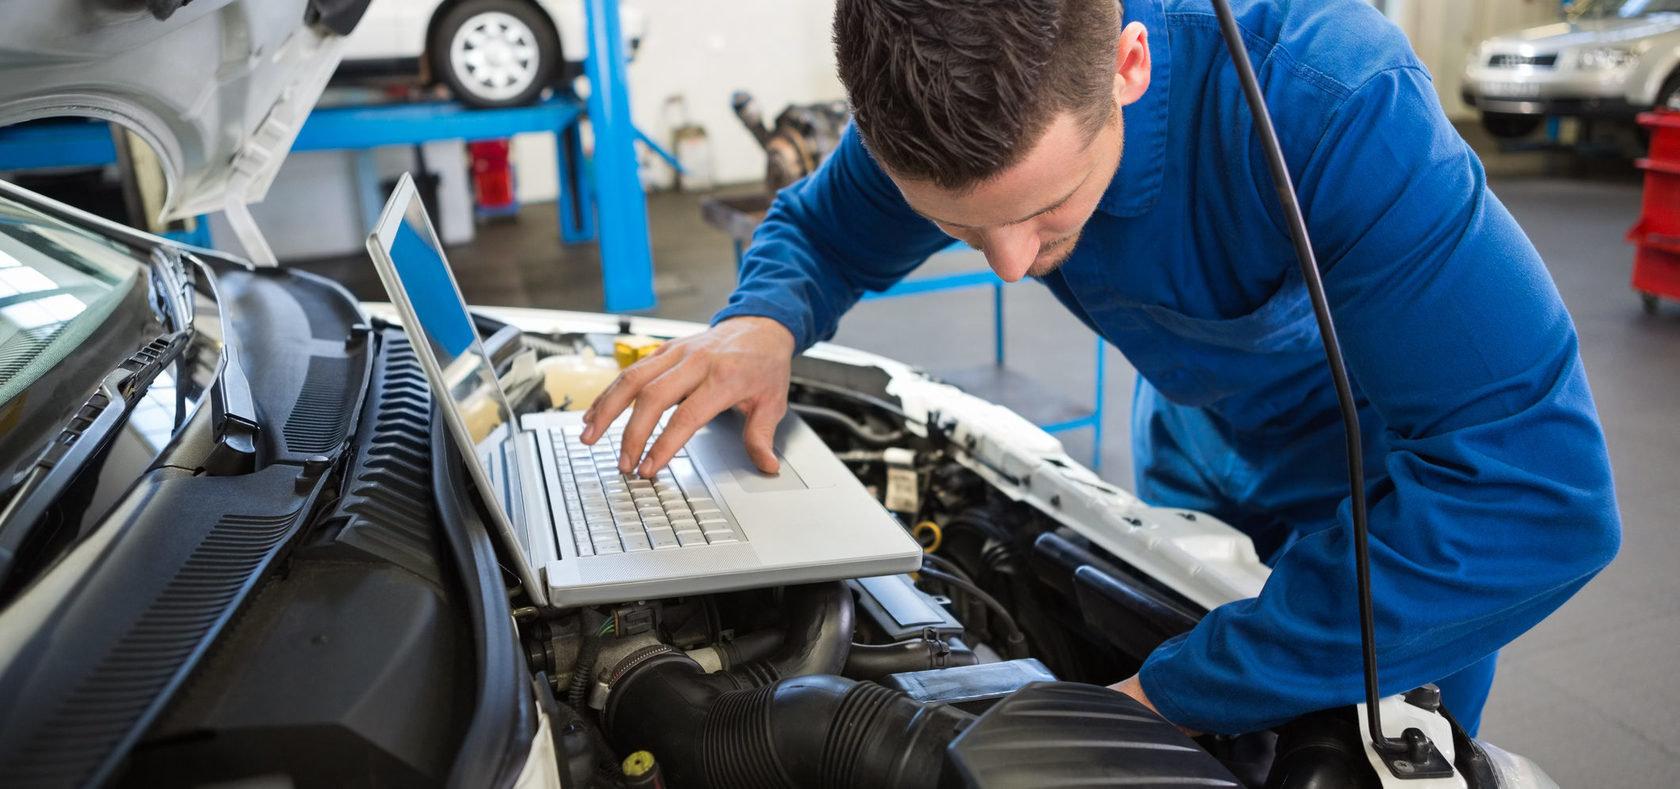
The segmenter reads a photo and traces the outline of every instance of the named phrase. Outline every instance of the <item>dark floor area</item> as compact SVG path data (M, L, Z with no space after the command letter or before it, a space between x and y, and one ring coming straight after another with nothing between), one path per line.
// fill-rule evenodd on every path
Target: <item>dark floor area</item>
M1646 316L1628 285L1633 252L1622 237L1639 212L1640 189L1624 164L1569 164L1566 176L1541 174L1557 171L1555 154L1528 154L1491 161L1495 191L1529 232L1548 263L1579 327L1584 355L1612 451L1626 532L1619 560L1569 604L1505 651L1482 733L1485 739L1538 761L1563 786L1670 787L1680 746L1666 737L1680 717L1680 683L1674 671L1676 647L1680 647L1680 478L1680 417L1680 306L1668 305L1662 315ZM469 301L486 304L598 310L602 301L596 249L559 246L552 206L527 206L514 224L484 226L476 243L450 251ZM836 341L895 357L951 377L973 374L991 364L992 309L989 291L977 290L863 304L845 319ZM723 303L735 279L728 238L702 223L693 196L662 194L649 199L661 316L703 321ZM1015 373L1058 386L1060 400L1088 405L1093 381L1092 336L1035 284L1009 287L1006 300L1008 364ZM1133 373L1118 354L1110 349L1102 471L1109 479L1130 486L1127 417ZM347 283L360 297L384 300L365 257L303 264ZM955 253L934 260L929 268L975 268L984 265L975 253ZM1074 458L1088 459L1092 441L1087 430L1061 436ZM1027 412L1046 404L1004 399Z

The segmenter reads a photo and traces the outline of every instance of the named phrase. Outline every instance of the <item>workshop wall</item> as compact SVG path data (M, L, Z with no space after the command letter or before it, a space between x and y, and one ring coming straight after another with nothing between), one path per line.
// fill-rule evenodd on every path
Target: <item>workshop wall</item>
M764 158L761 150L733 115L728 101L733 91L744 88L755 95L770 118L791 102L803 103L844 98L844 91L837 78L830 36L834 0L780 0L774 3L744 3L722 0L632 0L648 16L648 31L636 61L629 66L632 111L637 123L651 137L670 147L673 128L684 122L681 105L685 105L687 120L704 127L708 135L713 181L723 184L751 182L763 178ZM514 141L520 194L521 201L551 200L556 194L553 140L550 135L536 134ZM651 172L668 178L668 170L659 164Z

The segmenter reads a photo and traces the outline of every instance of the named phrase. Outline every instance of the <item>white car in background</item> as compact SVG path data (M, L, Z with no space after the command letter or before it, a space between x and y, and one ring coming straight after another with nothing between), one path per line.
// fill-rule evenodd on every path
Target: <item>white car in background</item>
M373 0L359 25L345 42L342 75L400 72L447 84L460 102L477 107L516 107L537 100L545 87L570 81L581 74L588 49L586 12L582 0ZM634 6L620 6L621 23L627 55L636 51L645 30L645 16Z
M1547 116L1630 119L1637 113L1657 107L1680 109L1680 0L1584 0L1571 5L1567 20L1486 39L1470 55L1463 83L1463 101L1481 111L1483 126L1496 137L1521 137L1535 131Z

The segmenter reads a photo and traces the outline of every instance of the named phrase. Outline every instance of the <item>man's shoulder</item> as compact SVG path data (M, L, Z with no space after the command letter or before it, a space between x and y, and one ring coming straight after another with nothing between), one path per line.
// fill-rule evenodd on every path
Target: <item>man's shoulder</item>
M1402 31L1368 3L1361 0L1230 0L1256 66L1268 82L1285 76L1335 98L1347 96L1378 74L1397 68L1423 68ZM1160 3L1174 48L1184 45L1203 50L1220 35L1211 0L1126 0L1130 2Z

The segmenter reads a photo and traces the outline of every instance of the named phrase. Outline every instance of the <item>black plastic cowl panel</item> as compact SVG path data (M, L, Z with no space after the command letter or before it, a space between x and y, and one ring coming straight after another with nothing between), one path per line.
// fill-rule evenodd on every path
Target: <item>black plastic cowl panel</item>
M46 578L13 602L0 624L0 633L18 640L0 672L0 787L95 784L108 776L148 722L156 716L302 522L313 488L298 494L298 467L275 466L241 477L172 477L168 472L155 472L102 527L113 537L107 546L84 544L64 560L64 566L87 563L81 581L65 588ZM27 628L25 622L34 611L42 614L41 621Z
M270 575L129 757L116 786L192 786L282 775L296 786L439 786L447 783L475 708L477 687L471 617L456 573L441 570L451 562L432 494L430 399L423 373L400 329L377 332L374 371L341 486L345 493L326 514L317 517L287 558L285 572ZM507 640L505 610L499 640Z
M956 738L947 749L943 786L988 789L1115 785L1132 786L1240 787L1238 780L1215 759L1172 725L1129 697L1101 686L1059 682L1031 684L996 704Z
M224 309L232 315L255 406L262 424L259 440L259 465L274 463L301 464L314 457L336 455L355 428L355 417L360 407L372 359L364 319L356 302L339 285L307 273L286 269L266 269L253 272L228 268L216 272Z
M330 546L320 546L321 550L385 561L402 567L438 586L443 586L437 511L433 500L431 448L431 394L425 374L405 334L398 328L386 328L377 334L380 345L353 449L354 454L347 468L342 496L326 520L340 524Z

